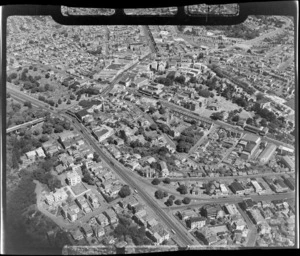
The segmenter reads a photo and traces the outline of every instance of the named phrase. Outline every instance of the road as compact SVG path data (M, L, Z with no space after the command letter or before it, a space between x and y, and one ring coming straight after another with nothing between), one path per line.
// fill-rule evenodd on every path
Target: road
M152 52L153 53L157 53L158 51L158 49L156 45L155 41L151 32L149 26L147 26L143 25L142 27L145 37L147 38L150 45L149 45Z
M85 139L94 149L109 166L130 186L138 191L139 195L153 210L158 216L169 228L169 229L173 229L180 240L182 246L194 244L194 243L185 231L179 228L161 208L158 204L154 202L152 198L146 193L141 185L136 183L131 177L131 173L127 173L116 164L115 165L115 160L110 158L101 150L93 139L91 133L87 132L86 128L66 114L55 112L57 111L51 111L56 115L60 115L64 117L69 120L74 120L73 124L76 129L80 132L82 131L82 133ZM50 111L46 105L39 101L27 95L24 95L20 92L16 97L24 101L31 101L33 106L34 105L42 108L46 108ZM12 98L15 92L14 90L10 90Z
M81 131L85 139L94 149L107 164L130 186L138 191L140 197L146 202L148 206L152 208L154 211L169 228L174 230L181 241L183 246L185 245L194 244L191 240L184 231L179 228L159 206L159 205L155 203L153 199L147 194L141 185L136 183L132 178L131 173L128 173L122 169L116 164L114 159L110 158L100 149L96 143L91 137L92 136L81 124L74 120L74 125L77 130ZM71 117L66 116L69 118Z
M206 200L200 203L191 204L187 205L175 206L170 207L173 210L181 210L187 208L189 208L200 207L206 204L218 204L233 203L237 203L242 202L244 198L252 198L253 201L267 201L287 199L295 198L295 192L286 192L288 193L276 194L256 195L242 196L238 196L234 198L216 198L208 200ZM164 207L161 209L167 209L168 207Z
M246 239L246 247L254 247L255 245L256 240L257 236L257 229L255 225L251 220L245 211L244 212L238 204L236 204L237 208L241 214L243 218L246 222L249 230L249 232Z
M11 127L6 130L6 133L9 133L14 131L20 129L29 125L33 125L44 121L46 119L44 118L40 118L33 120L29 122L28 122L18 125Z

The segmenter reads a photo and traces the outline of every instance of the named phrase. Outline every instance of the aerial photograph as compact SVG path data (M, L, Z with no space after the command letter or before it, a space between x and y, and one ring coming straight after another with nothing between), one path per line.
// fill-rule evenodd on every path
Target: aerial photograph
M67 26L56 23L51 16L10 16L7 21L6 112L6 219L6 246L11 252L32 249L46 249L101 248L108 250L124 248L128 250L177 250L173 248L227 248L294 247L296 243L296 214L295 139L295 69L294 20L292 16L273 16L251 15L242 24L218 26L148 25ZM220 7L216 12L235 12L234 6L229 4ZM176 12L176 8L161 8L160 14ZM202 5L190 6L192 11L201 11ZM129 15L140 11L127 9ZM85 12L83 8L76 8L75 12ZM100 9L106 16L110 10Z

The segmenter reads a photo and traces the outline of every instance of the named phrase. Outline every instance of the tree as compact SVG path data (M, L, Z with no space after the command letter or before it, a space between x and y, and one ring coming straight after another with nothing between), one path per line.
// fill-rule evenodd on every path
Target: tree
M258 93L256 96L256 100L259 101L263 99L264 97L265 96L261 93Z
M158 199L162 199L164 196L164 195L163 191L159 190L158 189L155 193L155 197Z
M30 101L26 101L25 103L24 101L24 106L29 107L27 108L32 108L32 105Z
M238 122L239 120L239 116L237 115L235 115L232 119L233 122Z
M71 101L69 100L68 99L67 104L71 104Z
M177 83L182 84L184 84L185 80L185 77L182 75L178 77L176 77L174 81Z
M204 89L200 90L202 89L198 90L199 97L200 96L205 98L209 98L211 94L212 93L208 90Z
M124 198L130 195L131 193L131 191L128 185L124 185L119 192L119 195L123 198Z
M154 185L156 185L160 184L160 180L158 178L154 178L152 182L150 182Z
M260 122L260 125L264 127L268 126L267 125L267 122L265 118L262 118Z
M70 130L71 124L68 122L64 122L63 124L63 128L67 130Z
M181 201L185 204L189 204L191 201L191 199L187 197L186 197Z
M166 112L165 108L160 108L159 110L159 114L163 115L163 114L167 113Z
M51 86L47 83L47 85L46 83L44 87L46 91L48 91L50 87Z
M64 129L62 125L56 124L54 127L54 131L55 133L59 133L63 132Z
M179 192L181 193L179 194L187 194L188 192L187 187L184 185L180 185L177 190Z
M179 199L177 199L174 203L177 205L181 205L182 203L183 202Z
M253 123L253 119L252 118L248 118L246 121L247 124L252 125Z
M168 194L165 190L163 193L163 197L167 197L168 195Z
M44 143L45 142L49 140L49 137L46 135L42 135L40 139L40 142Z
M163 181L164 183L169 184L171 183L171 179L169 178L165 178Z
M175 196L174 195L170 195L169 197L171 200L175 200Z
M171 200L170 198L164 203L168 206L172 206L173 204L173 200Z
M57 103L60 104L62 103L62 100L59 98Z
M71 94L70 96L70 100L74 100L76 98L74 94Z

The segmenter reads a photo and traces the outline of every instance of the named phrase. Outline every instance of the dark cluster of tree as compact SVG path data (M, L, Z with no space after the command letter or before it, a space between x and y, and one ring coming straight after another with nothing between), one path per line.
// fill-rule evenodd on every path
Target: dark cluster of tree
M247 93L250 95L252 95L255 93L255 89L253 87L249 86L249 84L245 82L240 80L236 77L235 77L228 73L223 70L221 70L218 66L214 65L211 65L209 66L217 75L218 76L222 78L226 78L240 87ZM234 86L230 84L227 84L227 88L232 91L233 90L229 87L232 87ZM219 93L221 93L221 89L219 86L219 90L216 91ZM223 92L224 94L227 93L227 92L224 93L224 90Z
M180 185L177 189L177 191L181 194L187 194L188 193L188 189L187 186L183 185Z
M17 74L18 73L11 73L11 74L7 76L7 82L12 82L12 80L16 79L18 77Z
M166 78L164 77L157 77L154 81L154 82L162 84L166 86L172 86L173 84L173 79L171 79L167 77Z
M159 190L155 191L155 194L154 194L157 199L162 199L168 196L168 193L166 191Z
M95 185L95 181L93 177L91 175L88 169L84 166L82 168L82 174L83 176L82 181L90 185Z
M197 91L199 96L206 98L213 97L214 95L213 93L206 89L202 89L199 88L195 90Z
M160 184L160 180L158 178L154 178L151 183L154 185L159 185Z
M58 133L62 132L65 130L70 130L71 128L71 126L69 122L55 117L56 118L53 118L49 116L48 115L44 123L43 124L42 129L42 133L45 134L52 134L53 132Z
M8 127L25 123L26 122L32 121L34 119L42 117L47 115L47 113L41 110L30 108L30 105L28 102L24 104L28 106L29 108L21 111L21 104L17 103L9 102L7 104L7 115L6 113L7 121L6 123L7 127Z
M99 93L99 89L91 88L92 87L88 88L84 88L77 91L76 94L77 95L87 94L89 96L94 95L98 95Z
M228 26L206 26L206 29L211 30L219 30L223 31L225 36L228 37L241 38L247 40L249 40L259 36L259 31L255 30L256 29L251 28L246 25L242 23L240 24Z
M124 185L119 192L119 196L122 198L124 198L130 195L131 193L130 187L128 185Z
M84 108L88 108L94 106L92 105L97 105L101 103L100 101L96 100L89 100L91 101L85 100L83 100L79 102L79 105L83 107Z
M25 136L18 138L15 136L8 137L8 148L12 150L6 151L8 152L8 156L12 157L7 161L11 168L18 168L21 161L20 157L27 152L28 152L41 146L41 143L29 133L26 133Z
M123 216L119 216L119 222L115 229L114 230L113 234L118 238L122 238L126 239L127 235L131 238L135 245L151 245L152 243L150 239L146 236L146 231L145 227L139 227L133 223L130 217Z
M54 166L57 159L56 159L52 157L51 159L49 158L39 164L37 168L33 171L33 178L37 180L43 184L46 184L50 190L51 191L55 191L56 188L61 188L62 186L61 182L55 175L51 174L51 170Z
M196 125L191 125L190 127L182 132L179 137L174 138L177 142L177 146L176 148L178 152L185 152L187 153L190 149L204 134L203 132L199 132L195 129L197 129Z

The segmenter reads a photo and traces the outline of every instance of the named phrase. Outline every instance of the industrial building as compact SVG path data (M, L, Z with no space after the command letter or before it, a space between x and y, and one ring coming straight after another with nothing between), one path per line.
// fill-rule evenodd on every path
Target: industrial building
M264 164L268 162L276 150L277 149L276 145L272 144L268 144L261 154L260 155L258 159L260 162Z

